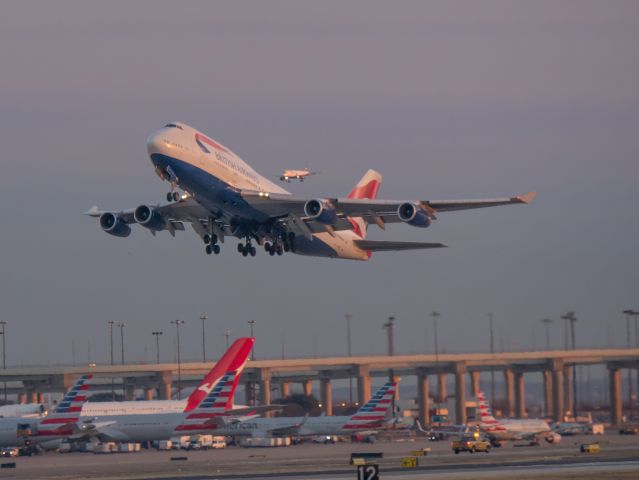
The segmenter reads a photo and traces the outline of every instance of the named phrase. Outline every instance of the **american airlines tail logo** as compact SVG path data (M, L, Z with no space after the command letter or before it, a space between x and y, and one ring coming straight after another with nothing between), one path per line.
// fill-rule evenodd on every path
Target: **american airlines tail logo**
M227 153L227 150L217 143L206 136L200 133L196 133L195 138L196 142L202 151L206 153L211 153L209 149L204 145L207 145L217 150Z

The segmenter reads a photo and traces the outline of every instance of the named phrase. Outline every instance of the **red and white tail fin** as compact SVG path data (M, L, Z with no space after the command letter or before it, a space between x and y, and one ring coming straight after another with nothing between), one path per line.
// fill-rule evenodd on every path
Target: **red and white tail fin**
M480 416L481 424L488 425L495 425L499 423L492 414L489 404L484 395L483 392L478 392L479 403L480 407Z
M231 400L241 373L241 369L228 371L217 381L214 387L197 407L191 411L187 413L185 418L181 425L175 428L176 431L189 431L210 429L212 425L206 422L212 419L224 415L228 408L228 404Z
M93 377L92 373L79 377L71 388L56 406L53 412L39 422L37 429L37 436L61 436L73 434L73 425L79 421L83 404L87 401L88 395L89 384Z
M184 412L190 412L200 405L207 396L218 384L222 377L231 371L237 372L237 376L234 379L233 388L231 394L227 399L226 408L228 409L232 408L233 394L238 383L242 371L247 361L256 339L247 337L237 339L229 348L204 378L191 394L188 399Z
M349 419L342 428L346 430L364 430L380 428L384 421L388 412L392 405L393 399L397 385L395 382L386 382L376 393L370 400L353 415Z
M376 199L382 180L382 175L375 170L369 169L348 195L348 199ZM363 240L366 236L367 223L362 217L349 217L349 220L353 226L353 231Z

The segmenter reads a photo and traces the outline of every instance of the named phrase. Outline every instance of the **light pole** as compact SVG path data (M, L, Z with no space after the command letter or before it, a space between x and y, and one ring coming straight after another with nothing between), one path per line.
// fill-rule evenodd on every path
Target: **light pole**
M155 336L156 342L156 363L158 364L160 363L159 344L159 336L163 334L163 332L161 331L154 331L153 330L152 335Z
M351 324L352 314L345 314L346 323L347 329L347 353L348 357L352 357L351 342ZM353 403L353 381L352 376L349 375L349 408Z
M177 319L169 322L176 325L177 343L177 352L178 374L178 400L182 399L181 398L181 368L180 345L180 325L186 323L182 320Z
M110 340L110 365L113 366L114 364L114 356L113 335L113 326L115 325L115 321L111 320L108 321ZM114 380L113 376L112 378L111 376L112 382L112 401L115 401Z
M121 322L116 325L120 328L121 346L121 363L123 366L125 362L124 357L124 327L127 325L123 322Z
M6 370L6 326L8 322L4 320L0 321L1 328L0 335L2 335L2 366L3 370ZM6 380L3 382L4 394L4 398L5 404L7 401L7 385Z
M250 320L246 323L248 323L250 327L250 334L251 338L254 338L254 326L256 322L255 320ZM251 350L251 360L255 360L254 349L254 343Z
M205 322L208 318L207 314L203 314L199 317L202 322L202 362L205 363L206 361L205 330Z
M494 355L495 351L494 338L494 327L493 322L494 318L492 312L487 314L489 321L490 347L491 355ZM495 376L494 369L491 365L490 373L491 371L491 401L494 405L495 397Z
M387 329L387 338L388 346L387 344L388 356L394 356L394 346L393 329L395 318L394 316L389 316L387 323L383 324L383 329Z
M441 314L436 311L432 311L430 315L433 320L433 334L435 353L435 369L438 375L440 374L439 369L439 351L438 344L437 323L437 319ZM441 383L438 384L440 388L437 395L437 411L439 411L440 403L442 399L442 394Z
M570 311L564 315L560 317L566 321L566 325L570 324L570 333L572 350L576 349L575 327L575 323L577 320L575 313L576 312ZM573 404L572 409L574 418L577 419L577 368L576 364L573 364L573 369L572 373L573 381L572 379L573 400Z
M230 329L226 329L223 335L225 337L226 345L227 350L229 347L229 339L231 334L231 330Z
M549 318L545 318L541 320L541 321L544 326L545 332L545 345L546 351L550 351L550 326L553 322L553 320Z

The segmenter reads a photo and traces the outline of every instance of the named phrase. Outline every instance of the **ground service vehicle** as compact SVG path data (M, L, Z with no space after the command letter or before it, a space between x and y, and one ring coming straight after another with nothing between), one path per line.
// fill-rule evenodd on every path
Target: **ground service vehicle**
M460 452L467 451L471 453L482 452L489 453L491 446L490 442L486 439L474 435L472 436L464 436L457 440L455 440L451 443L452 449L455 453L455 454L459 454Z

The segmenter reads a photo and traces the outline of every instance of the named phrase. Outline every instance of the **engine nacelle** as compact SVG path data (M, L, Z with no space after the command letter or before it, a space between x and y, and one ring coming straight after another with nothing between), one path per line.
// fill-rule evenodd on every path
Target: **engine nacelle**
M166 229L166 223L163 217L158 212L148 205L139 205L134 212L134 218L137 223L144 227L154 231L160 231Z
M548 434L545 438L546 441L551 444L558 444L560 443L562 438L560 434L555 432Z
M314 199L306 202L304 208L305 215L311 219L324 224L334 225L337 221L337 214L334 207L324 200L318 199Z
M105 232L118 237L128 237L131 232L130 226L119 217L115 214L110 212L106 212L101 215L99 219L100 226Z
M416 227L425 228L430 226L431 220L427 213L420 207L412 203L403 203L398 208L398 217L404 222Z

